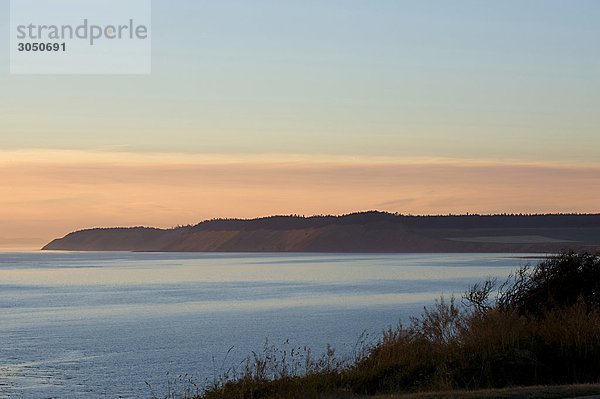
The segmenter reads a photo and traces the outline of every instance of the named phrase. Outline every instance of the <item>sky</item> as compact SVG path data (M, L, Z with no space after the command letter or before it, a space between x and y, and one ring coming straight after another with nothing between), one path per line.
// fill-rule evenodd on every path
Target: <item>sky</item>
M384 0L237 0L153 0L152 75L9 75L9 0L0 0L0 246L40 244L76 229L100 226L151 225L161 227L193 223L212 217L251 217L275 214L343 213L371 209L417 214L524 212L600 212L600 45L600 2L594 0L420 1Z

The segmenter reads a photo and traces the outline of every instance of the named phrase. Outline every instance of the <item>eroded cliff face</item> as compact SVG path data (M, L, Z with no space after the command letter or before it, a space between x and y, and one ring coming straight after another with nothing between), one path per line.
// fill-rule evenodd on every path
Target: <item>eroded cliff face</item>
M204 222L197 225L165 230L139 227L135 228L91 229L72 233L45 246L45 250L111 251L218 252L496 252L551 253L569 249L595 252L600 249L600 215L559 215L437 216L415 217L376 212L368 212L335 217L329 216L308 218L285 216L248 220L217 220Z

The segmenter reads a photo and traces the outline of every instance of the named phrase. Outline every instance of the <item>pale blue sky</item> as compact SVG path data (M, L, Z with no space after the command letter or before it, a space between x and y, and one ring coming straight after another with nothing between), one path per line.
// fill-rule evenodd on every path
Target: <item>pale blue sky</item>
M467 158L597 162L600 145L600 2L593 0L412 1L364 0L224 0L214 1L154 0L153 5L153 74L149 76L10 76L8 61L8 0L0 1L0 132L0 149L40 148L148 152L183 152L219 154L280 154Z

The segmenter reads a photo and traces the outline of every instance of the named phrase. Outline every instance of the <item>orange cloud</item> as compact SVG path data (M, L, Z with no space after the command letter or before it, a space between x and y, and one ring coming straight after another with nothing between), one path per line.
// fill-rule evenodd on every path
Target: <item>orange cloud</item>
M0 154L0 241L14 242L15 238L32 237L36 245L75 229L100 226L151 225L165 227L196 222L211 217L251 217L274 214L337 214L360 210L377 209L416 214L515 212L598 212L600 201L600 164L540 164L437 160L345 159L298 158L287 160L265 157L248 157L232 158L198 156L113 154L73 152L13 152Z

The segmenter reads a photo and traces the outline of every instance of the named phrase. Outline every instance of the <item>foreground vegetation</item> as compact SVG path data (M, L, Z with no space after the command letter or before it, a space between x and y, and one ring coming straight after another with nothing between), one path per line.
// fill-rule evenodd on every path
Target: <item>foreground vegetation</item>
M338 360L330 347L321 358L314 359L308 349L266 347L263 354L252 354L242 371L230 370L210 385L200 398L205 399L317 398L341 398L367 395L438 391L446 392L523 386L593 383L600 382L600 255L566 253L546 260L534 267L523 267L501 285L491 280L472 287L460 301L441 299L408 325L387 330L379 343L370 347L358 348L353 359ZM597 393L597 387L588 388Z

